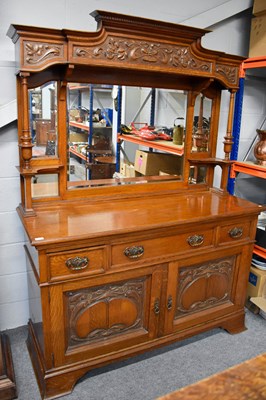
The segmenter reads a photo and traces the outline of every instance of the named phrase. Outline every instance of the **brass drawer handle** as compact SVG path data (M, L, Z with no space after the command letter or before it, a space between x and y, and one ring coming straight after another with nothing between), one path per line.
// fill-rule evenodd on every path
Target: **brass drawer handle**
M70 270L75 271L81 270L85 269L88 265L89 264L89 260L88 257L78 257L78 256L76 257L67 259L65 262L66 265Z
M235 227L231 229L228 233L231 238L236 239L241 238L243 234L243 228L241 227Z
M134 246L130 247L127 247L124 251L124 255L129 258L132 259L140 258L144 253L144 247L142 246Z
M190 246L195 247L202 245L204 242L204 235L192 235L194 236L190 236L187 238L187 242L188 242Z

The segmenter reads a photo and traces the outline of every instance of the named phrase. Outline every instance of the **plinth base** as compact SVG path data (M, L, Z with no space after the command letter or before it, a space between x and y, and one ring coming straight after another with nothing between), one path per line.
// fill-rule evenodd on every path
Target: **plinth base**
M14 371L13 366L12 357L9 340L7 334L1 334L0 337L0 396L1 400L9 400L17 398L17 392L16 388Z

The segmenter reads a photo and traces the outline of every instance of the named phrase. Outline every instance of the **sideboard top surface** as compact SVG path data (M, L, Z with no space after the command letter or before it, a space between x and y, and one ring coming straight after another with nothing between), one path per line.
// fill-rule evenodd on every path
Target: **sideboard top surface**
M103 237L157 229L176 227L183 227L197 223L207 223L224 219L252 215L258 215L262 209L258 205L236 197L214 191L190 192L166 196L158 196L130 199L122 199L114 201L90 202L69 202L55 206L40 209L35 217L29 218L21 218L31 243L36 246L40 246L77 240Z

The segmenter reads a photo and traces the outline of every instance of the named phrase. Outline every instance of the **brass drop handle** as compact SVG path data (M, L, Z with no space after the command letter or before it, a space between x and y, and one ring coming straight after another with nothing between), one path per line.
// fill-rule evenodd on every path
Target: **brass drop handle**
M168 311L170 311L172 308L173 304L173 300L172 295L169 295L168 298L167 302L167 306L166 306Z
M129 258L132 259L140 258L144 253L144 247L142 246L134 246L130 247L127 247L124 251L124 255Z
M160 312L160 302L158 298L157 298L154 303L154 311L155 315L158 315Z
M77 257L67 259L65 262L66 266L71 270L73 271L77 271L85 269L88 265L89 264L89 260L88 257L81 257L77 256Z
M242 237L243 233L243 228L241 227L235 227L231 229L228 233L230 237L234 239L238 239L238 238Z
M187 241L191 247L197 247L203 244L204 242L204 235L192 235L194 236L189 236L187 239Z

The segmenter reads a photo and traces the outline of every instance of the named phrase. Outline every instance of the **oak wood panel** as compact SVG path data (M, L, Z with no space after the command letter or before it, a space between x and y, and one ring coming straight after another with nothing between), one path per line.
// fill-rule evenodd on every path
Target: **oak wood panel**
M219 243L234 242L238 240L242 240L248 238L250 234L250 222L241 220L234 222L227 225L221 227L219 231Z
M94 360L95 358L103 356L125 348L149 341L155 338L158 327L158 316L153 310L156 299L160 297L162 286L162 275L164 267L159 265L155 268L150 267L137 271L132 271L114 276L107 275L97 278L55 285L51 287L51 322L52 344L55 366L63 365L67 363L80 361L81 357Z
M193 229L193 231L184 234L174 235L175 236L160 237L156 239L141 240L112 246L112 266L115 267L120 264L141 262L150 258L163 257L168 257L172 254L182 253L187 251L194 252L199 249L205 249L214 245L214 229ZM143 254L138 258L131 258L125 254L125 250L133 248L136 246L143 246ZM202 244L193 246L189 244L188 239L201 234L202 238Z
M48 266L48 271L49 279L53 281L65 279L74 279L83 276L95 274L104 273L107 267L107 254L106 248L102 247L96 248L80 249L76 251L73 251L58 253L54 255L49 255ZM85 264L84 260L87 261Z

